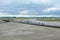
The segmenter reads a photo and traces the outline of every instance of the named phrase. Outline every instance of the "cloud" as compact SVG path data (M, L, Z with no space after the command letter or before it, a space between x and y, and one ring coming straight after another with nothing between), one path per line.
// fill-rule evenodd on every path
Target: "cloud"
M24 11L19 11L19 15L27 15L29 12L29 10L22 10Z
M38 15L39 13L34 9L28 9L30 10L26 9L19 9L21 10L17 13L20 15Z
M51 1L53 0L29 0L33 3L40 4L44 4L47 3L45 4L49 3L48 4L53 2Z
M14 1L10 0L0 0L0 5L8 5L12 3Z
M47 11L50 11L59 10L60 8L52 7L54 8L48 8Z
M0 17L2 15L10 15L7 13L0 13Z
M59 15L1 15L0 17L60 17Z
M60 11L60 1L59 0L0 0L0 10L1 12L0 13L1 15L51 15L54 14L55 16L57 14L59 15L60 12L59 11ZM21 7L22 9L20 9ZM2 10L2 11L1 11Z
M15 4L19 5L20 4L28 4L32 3L37 4L43 4L47 3L45 4L49 3L48 4L52 3L52 0L0 0L0 3L4 5Z
M43 10L43 12L47 13L51 13L49 12L60 10L60 8L54 7L50 8L48 8Z

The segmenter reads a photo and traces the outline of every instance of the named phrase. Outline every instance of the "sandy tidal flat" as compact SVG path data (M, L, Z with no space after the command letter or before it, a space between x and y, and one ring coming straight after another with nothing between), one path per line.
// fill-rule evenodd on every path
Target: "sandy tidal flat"
M8 22L6 23L1 23L0 26L0 40L60 40L60 29L58 28L54 28L50 27L52 28L48 27L38 26L34 25L24 24L18 23Z

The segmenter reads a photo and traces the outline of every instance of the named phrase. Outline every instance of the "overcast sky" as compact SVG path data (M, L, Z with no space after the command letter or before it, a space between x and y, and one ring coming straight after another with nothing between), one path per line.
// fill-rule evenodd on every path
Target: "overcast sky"
M44 16L44 15L49 17L50 16L60 16L60 0L0 0L0 16L13 15L17 16L21 15L25 15L32 16L30 15L40 16Z

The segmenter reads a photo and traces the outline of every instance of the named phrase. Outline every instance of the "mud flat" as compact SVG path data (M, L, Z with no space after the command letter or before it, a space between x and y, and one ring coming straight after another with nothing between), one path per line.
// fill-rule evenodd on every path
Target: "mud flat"
M32 25L24 24L11 22L6 22L8 23L0 24L0 40L60 40L60 29L58 28L53 28L40 26Z

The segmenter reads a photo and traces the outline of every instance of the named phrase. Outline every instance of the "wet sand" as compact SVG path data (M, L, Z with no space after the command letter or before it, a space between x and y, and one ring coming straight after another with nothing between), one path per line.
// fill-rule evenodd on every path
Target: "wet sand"
M56 28L48 27L39 26L26 24L16 23L11 22L7 22L5 23L1 23L0 26L0 40L60 40L60 28Z

